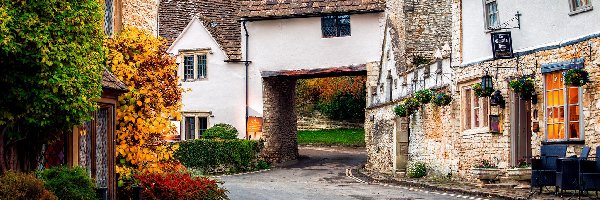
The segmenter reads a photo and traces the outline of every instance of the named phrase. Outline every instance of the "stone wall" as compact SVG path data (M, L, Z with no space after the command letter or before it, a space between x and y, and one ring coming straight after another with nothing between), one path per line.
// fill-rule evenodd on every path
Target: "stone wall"
M364 122L363 120L358 122L354 121L334 120L328 118L328 117L317 111L312 111L314 112L298 114L297 123L298 130L312 130L335 129L356 129L363 128Z
M264 103L263 126L264 131L262 137L265 141L262 156L272 163L279 163L297 159L298 155L297 134L297 121L295 106L296 79L279 77L263 78L263 101Z
M406 36L407 40L406 51L407 57L412 57L415 55L419 55L431 59L433 58L433 52L446 43L450 44L451 38L451 27L452 23L451 4L451 0L438 0L434 1L428 0L418 0L414 1L405 1L404 10L405 16Z
M156 36L158 29L158 4L159 4L157 0L122 0L122 22L124 27L132 26L140 28L149 31Z

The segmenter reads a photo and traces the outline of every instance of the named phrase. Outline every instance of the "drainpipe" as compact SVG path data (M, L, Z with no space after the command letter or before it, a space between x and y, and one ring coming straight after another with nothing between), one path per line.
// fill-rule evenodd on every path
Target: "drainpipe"
M245 62L244 60L245 66L245 104L246 108L245 113L245 122L246 134L246 138L248 138L248 132L247 127L249 115L249 109L248 100L249 94L248 90L249 86L248 87L249 79L248 81L249 75L248 76L249 64L249 56L248 51L249 53L249 48L248 44L249 44L248 40L249 36L246 24L247 21L243 21L243 26L245 34Z

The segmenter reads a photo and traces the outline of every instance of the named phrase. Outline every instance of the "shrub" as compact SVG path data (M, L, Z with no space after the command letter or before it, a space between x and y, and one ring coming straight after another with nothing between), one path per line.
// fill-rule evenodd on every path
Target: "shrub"
M174 155L179 161L189 168L196 168L207 174L218 173L233 173L241 171L250 171L255 169L255 167L261 147L261 143L259 141L235 139L231 140L220 140L198 139L181 142L179 148Z
M212 127L208 129L203 133L202 137L206 139L214 139L218 138L223 139L236 139L238 135L238 131L237 130L234 126L227 124L219 123L221 124L217 124Z
M191 199L209 199L213 200L218 199L227 199L226 193L227 191L218 185L222 183L204 177L192 177L189 173L179 172L172 172L170 173L147 173L136 175L136 179L139 181L140 185L143 189L143 198L153 200L168 200Z
M44 182L38 179L32 175L18 172L6 171L4 175L0 176L0 199L31 200L29 199L52 200L58 199L55 195L44 187Z
M85 169L80 167L71 168L65 167L55 167L43 170L38 172L38 177L45 182L45 187L54 193L59 199L88 200L97 199L95 189L95 185Z
M423 177L427 175L427 171L425 163L421 162L415 162L408 166L407 174L409 178L419 178Z
M397 116L401 117L405 117L408 116L408 112L404 103L398 105L394 108L394 112L395 112Z
M323 100L319 101L317 107L320 112L324 114L328 117L335 120L364 120L364 111L366 104L366 100L364 96L356 96L351 93L347 92L348 93L340 93L336 94L329 100Z

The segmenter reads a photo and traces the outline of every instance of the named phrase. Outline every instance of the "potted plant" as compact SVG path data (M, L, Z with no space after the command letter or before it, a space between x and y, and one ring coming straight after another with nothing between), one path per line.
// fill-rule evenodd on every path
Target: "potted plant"
M492 182L498 179L501 172L496 165L491 163L491 161L485 159L480 161L473 167L472 172L475 177L476 178L480 180L484 183Z
M409 97L411 98L407 98L404 102L405 107L406 105L406 109L410 111L411 112L410 114L418 109L421 105L420 101L413 97Z
M510 169L507 169L507 174L510 179L517 181L526 181L531 180L531 164L526 161L527 160L521 159L519 160L518 160L517 164Z
M589 83L589 73L585 70L581 68L572 68L574 69L570 69L563 73L564 79L564 84L568 86L575 86L580 87L588 83Z
M492 88L482 88L482 87L481 83L477 83L473 85L472 88L474 92L477 97L487 97L492 95L494 91L494 89Z
M433 104L436 106L446 106L450 104L452 100L452 98L447 94L443 92L441 92L434 95L432 101L433 99Z
M432 91L428 89L423 89L425 90L420 90L416 92L415 93L415 99L416 99L422 104L427 104L431 101L434 94L433 91Z
M520 94L520 98L524 100L528 100L533 98L534 97L535 91L534 79L530 77L523 77L521 78L512 80L509 82L509 86L516 92Z

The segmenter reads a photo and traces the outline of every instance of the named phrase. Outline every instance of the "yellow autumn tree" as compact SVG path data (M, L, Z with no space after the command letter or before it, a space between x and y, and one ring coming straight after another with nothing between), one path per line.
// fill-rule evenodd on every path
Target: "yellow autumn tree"
M171 145L164 140L164 135L176 133L176 128L172 125L170 119L175 118L179 120L179 111L181 107L181 97L182 89L178 86L176 73L177 67L174 59L164 49L166 41L138 28L131 27L126 29L114 37L107 40L105 44L108 50L107 57L107 64L114 75L126 84L130 91L120 96L118 100L116 123L116 145L117 167L116 171L119 176L119 185L123 185L124 181L130 180L133 172L160 172L164 170L171 170L170 165L174 161L173 152L177 149L177 145Z

